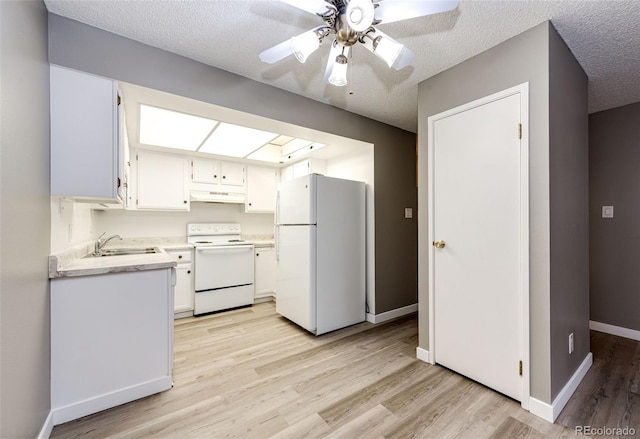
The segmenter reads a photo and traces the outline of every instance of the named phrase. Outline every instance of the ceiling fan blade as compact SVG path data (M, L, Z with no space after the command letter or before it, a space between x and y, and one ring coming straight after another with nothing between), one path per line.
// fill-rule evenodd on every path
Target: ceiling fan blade
M399 55L395 62L393 63L391 67L396 70L401 70L406 67L412 63L415 57L415 53L405 46L401 50Z
M383 0L377 3L378 7L375 10L375 15L377 19L381 20L381 24L389 23L444 12L450 11L456 8L458 4L458 0Z
M290 40L288 39L272 47L261 52L259 55L260 61L271 64L275 63L285 58L293 53Z
M327 12L327 8L336 9L332 4L328 3L324 0L279 0L282 2L287 4L298 8L310 13L315 14L323 14Z

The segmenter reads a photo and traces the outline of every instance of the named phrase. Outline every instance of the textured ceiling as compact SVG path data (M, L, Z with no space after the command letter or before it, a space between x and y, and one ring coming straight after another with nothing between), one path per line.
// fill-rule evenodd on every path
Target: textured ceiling
M640 101L640 0L569 0L557 1L535 0L462 0L455 11L379 26L382 30L417 53L413 64L400 71L393 70L362 47L354 46L347 87L336 87L324 84L322 79L329 51L328 41L302 65L292 56L272 65L260 62L257 56L261 51L322 23L315 16L276 0L130 1L44 0L50 12L123 36L325 103L414 132L417 128L417 89L418 83L547 20L551 20L589 77L589 111L594 112Z

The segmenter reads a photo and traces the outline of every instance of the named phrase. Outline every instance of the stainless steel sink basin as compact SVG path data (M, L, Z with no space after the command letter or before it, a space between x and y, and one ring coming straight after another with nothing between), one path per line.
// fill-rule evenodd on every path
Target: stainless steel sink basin
M158 248L154 247L147 247L145 248L125 248L107 249L103 249L99 254L91 253L85 257L98 257L115 256L136 255L153 254L161 252Z

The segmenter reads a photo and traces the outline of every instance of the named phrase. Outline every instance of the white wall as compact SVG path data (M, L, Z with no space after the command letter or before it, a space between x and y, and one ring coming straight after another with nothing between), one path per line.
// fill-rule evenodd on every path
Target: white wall
M51 253L56 253L65 249L87 241L93 239L95 234L94 227L94 214L89 203L76 203L71 200L59 197L51 197Z
M359 150L354 153L334 159L327 160L326 176L361 181L367 183L366 194L366 205L367 227L366 233L367 245L367 297L366 297L369 313L375 314L375 227L374 182L374 146L370 145Z
M47 12L43 2L30 1L14 2L0 1L0 86L1 90L0 121L0 261L0 358L0 438L35 438L42 428L50 410L50 313L47 258L50 246L49 209L49 84Z

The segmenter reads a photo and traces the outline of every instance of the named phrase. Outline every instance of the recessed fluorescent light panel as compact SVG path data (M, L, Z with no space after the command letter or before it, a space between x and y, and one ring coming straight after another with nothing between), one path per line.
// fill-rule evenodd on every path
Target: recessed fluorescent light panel
M312 144L312 141L303 139L296 138L283 145L282 151L282 155L286 157L290 154Z
M141 144L195 151L214 128L218 122L214 120L141 104L140 107L140 127L139 140Z
M198 151L208 153L236 157L245 157L270 141L278 137L279 134L225 123L221 123L215 130Z
M317 150L327 145L326 144L318 143L311 143L285 156L283 156L283 162L291 161L299 158L307 154Z
M282 163L281 146L270 143L255 151L245 158L249 159L261 161L275 163Z

